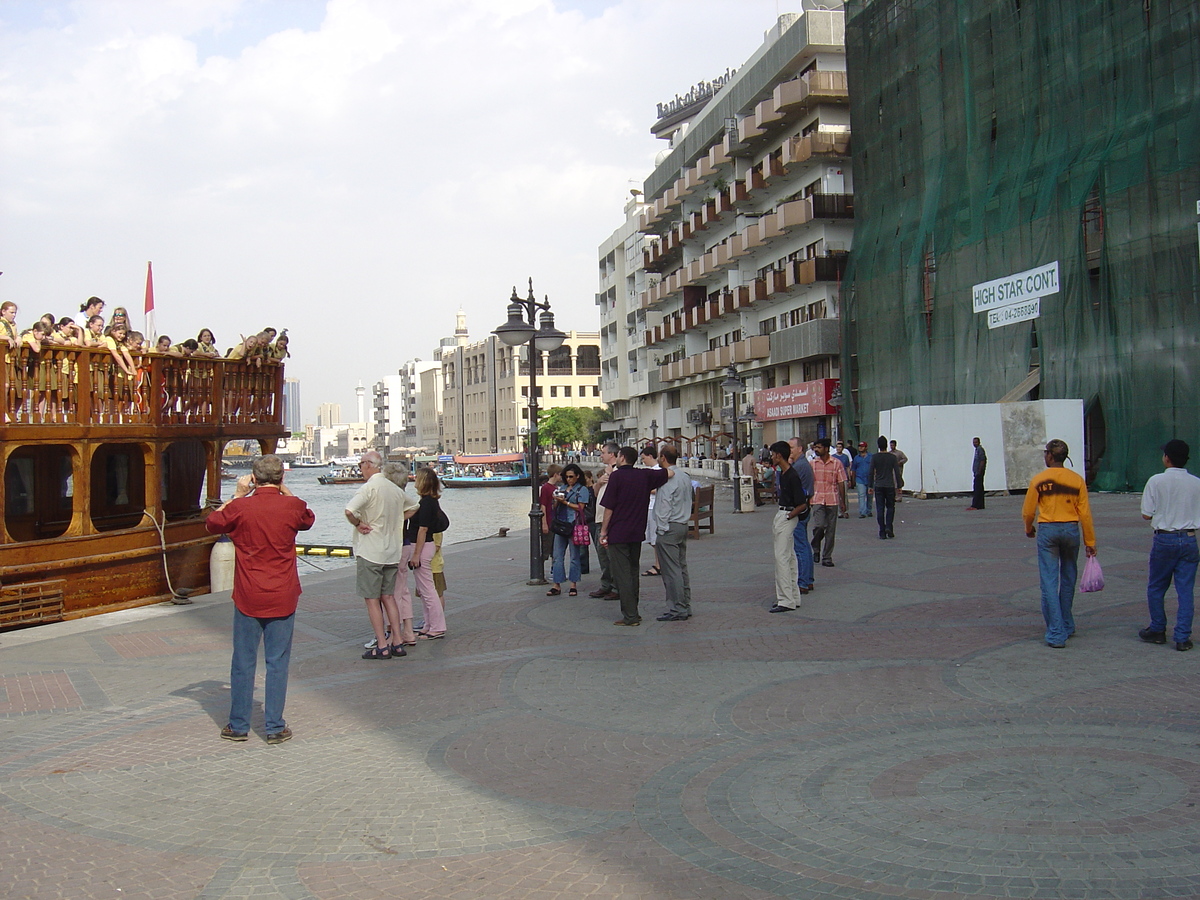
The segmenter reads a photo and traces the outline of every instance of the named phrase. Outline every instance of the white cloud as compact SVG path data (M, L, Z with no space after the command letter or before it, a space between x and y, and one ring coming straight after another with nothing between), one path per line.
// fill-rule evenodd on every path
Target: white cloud
M0 7L0 267L0 297L22 303L22 315L72 311L91 293L137 308L147 259L154 260L159 327L178 339L210 325L227 346L243 331L270 323L291 328L294 358L288 372L301 378L306 408L331 400L351 409L353 383L370 384L413 356L427 358L461 306L476 337L501 323L510 288L532 274L538 294L549 293L562 328L595 329L596 245L620 224L630 179L644 179L661 144L649 135L655 103L748 58L775 17L773 0L626 0L620 3L471 0L331 0L325 5L277 0L86 1L33 13L25 3Z

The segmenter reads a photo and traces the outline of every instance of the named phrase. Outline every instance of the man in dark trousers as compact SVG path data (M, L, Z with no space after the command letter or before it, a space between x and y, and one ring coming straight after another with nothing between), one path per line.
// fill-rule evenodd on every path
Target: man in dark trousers
M611 573L620 601L622 618L613 623L618 626L638 626L641 622L639 607L640 592L639 573L641 544L645 542L650 493L664 484L675 470L635 467L639 454L633 447L620 448L617 468L611 474L601 504L604 510L600 533L600 544L607 549Z
M237 552L232 598L234 602L233 649L231 668L231 708L228 724L221 730L221 738L232 741L248 740L258 646L262 641L266 666L264 714L267 744L279 744L293 736L283 717L295 614L301 590L295 559L296 532L310 529L316 518L307 504L283 485L283 464L277 455L266 455L254 460L252 474L238 479L233 497L208 516L205 523L209 533L230 535Z
M974 452L972 465L973 485L972 503L967 510L981 510L985 508L984 487L984 479L987 461L987 457L979 437L973 437Z
M896 497L900 482L899 464L896 456L888 451L888 443L886 437L880 436L877 442L878 452L872 455L868 478L869 490L874 496L880 540L894 538L894 521Z
M599 537L601 524L598 519L590 524L591 536L601 568L601 581L598 589L590 592L589 597L611 600L618 599L611 573L611 567L607 548L600 544ZM600 504L605 493L610 475L618 461L619 445L613 442L606 442L600 450L600 458L605 470L595 481L596 504Z
M1176 621L1172 636L1176 651L1187 651L1193 648L1191 636L1194 607L1194 588L1200 556L1195 531L1200 527L1200 479L1188 472L1189 444L1174 438L1163 447L1164 472L1151 476L1144 489L1141 507L1143 518L1150 521L1154 531L1152 547L1150 554L1147 593L1150 625L1139 632L1139 637L1148 643L1163 644L1167 640L1165 604L1165 592L1174 579L1178 602Z

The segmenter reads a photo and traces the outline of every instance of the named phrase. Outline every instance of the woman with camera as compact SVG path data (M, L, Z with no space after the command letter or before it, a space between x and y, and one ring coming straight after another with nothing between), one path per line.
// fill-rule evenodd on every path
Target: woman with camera
M561 594L561 583L568 579L564 564L566 552L570 547L569 596L578 596L578 581L580 577L580 546L574 543L572 537L577 522L586 522L586 506L591 495L584 483L583 471L578 464L570 463L562 471L563 484L553 493L553 517L550 527L554 537L552 571L553 587L547 592L547 596L557 596Z

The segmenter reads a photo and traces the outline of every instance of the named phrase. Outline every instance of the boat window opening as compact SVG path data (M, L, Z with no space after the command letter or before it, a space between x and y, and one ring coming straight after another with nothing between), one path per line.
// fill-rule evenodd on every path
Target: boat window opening
M172 442L163 452L161 472L162 484L162 509L167 521L175 521L200 515L202 491L206 473L207 461L205 445L197 440Z
M134 527L141 522L145 507L145 469L142 448L135 444L106 444L98 448L92 458L91 475L91 516L93 525L99 532Z
M5 526L12 541L30 541L59 537L67 531L72 517L73 489L73 454L69 445L31 445L18 448L9 456L5 468Z

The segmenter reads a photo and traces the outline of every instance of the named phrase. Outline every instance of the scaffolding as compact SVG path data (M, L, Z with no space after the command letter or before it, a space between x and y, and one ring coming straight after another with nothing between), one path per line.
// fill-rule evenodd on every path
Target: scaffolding
M846 421L863 436L876 433L879 410L911 405L995 402L1004 399L1082 398L1084 405L1088 480L1099 490L1140 490L1148 476L1161 469L1161 444L1174 436L1189 441L1200 459L1200 406L1194 392L1200 365L1200 6L1193 0L1144 0L1138 3L1042 0L857 0L848 4L846 32L856 172L856 231L842 297ZM972 305L974 285L1058 262L1059 288L1028 307L1032 317L996 328Z

